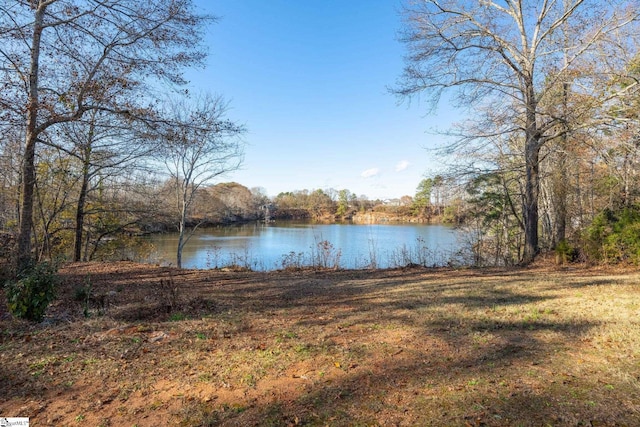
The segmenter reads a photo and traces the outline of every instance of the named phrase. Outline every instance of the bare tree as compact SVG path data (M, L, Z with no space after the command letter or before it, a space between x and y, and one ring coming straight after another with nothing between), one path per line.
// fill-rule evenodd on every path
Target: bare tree
M616 0L605 3L597 0L506 0L502 1L426 0L413 2L406 9L407 27L404 39L409 49L405 70L396 93L408 97L423 92L429 95L434 107L445 90L454 89L457 102L468 107L482 106L500 118L483 132L467 135L461 142L476 142L508 133L520 134L525 167L525 183L523 195L523 214L525 234L525 244L522 263L530 263L539 252L538 231L538 202L540 190L540 151L547 142L561 137L567 130L561 124L564 119L545 108L545 99L554 88L567 84L569 75L577 68L584 70L588 62L589 76L584 75L582 80L571 78L574 91L587 90L584 80L607 72L613 58L627 58L631 45L628 41L637 36L638 3L634 1Z
M179 235L177 251L177 266L182 269L182 250L199 224L187 231L187 221L190 209L200 188L224 174L239 168L242 161L242 145L239 137L244 131L243 127L225 118L228 106L221 97L203 96L193 101L186 99L172 103L168 112L169 124L163 136L165 147L160 154L169 174L175 197L175 204L178 215L178 227Z
M61 123L79 120L88 111L97 109L117 114L134 115L143 113L152 93L153 82L160 80L174 84L184 83L180 72L187 66L200 63L204 57L199 45L202 27L210 18L194 14L191 0L156 0L149 2L134 0L11 0L0 3L0 71L3 81L0 91L0 106L7 121L24 128L25 140L22 168L22 194L18 243L18 266L30 263L34 189L36 180L35 162L36 146L45 134Z
M103 187L104 182L113 176L131 175L134 168L142 169L144 165L143 158L150 157L157 145L149 138L150 134L145 132L146 126L132 121L123 116L115 116L99 110L92 110L85 114L83 118L77 121L61 124L60 131L53 140L48 138L43 142L47 145L57 147L79 163L79 188L76 201L75 226L74 261L82 260L82 248L85 237L85 217L92 212L87 210L87 203L92 193Z
M253 194L253 192L246 187L235 182L229 182L227 183L221 183L208 188L208 193L223 204L224 208L222 220L232 222L257 219L257 214L261 205L265 204L265 202L260 203L260 199Z
M11 132L0 132L0 232L8 232L18 223L19 211L19 194L18 190L20 186L20 156L22 136ZM10 248L4 248L6 252ZM10 131L10 129L5 130Z

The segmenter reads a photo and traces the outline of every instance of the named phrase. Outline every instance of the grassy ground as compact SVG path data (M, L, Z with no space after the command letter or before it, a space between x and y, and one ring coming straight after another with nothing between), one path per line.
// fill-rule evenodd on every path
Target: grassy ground
M64 267L60 298L43 324L33 325L11 319L0 307L0 416L29 416L33 425L102 426L214 425L405 426L424 425L445 426L640 425L640 272L542 267L523 270L422 270L241 273L214 271L181 271L129 263L110 264L75 264Z

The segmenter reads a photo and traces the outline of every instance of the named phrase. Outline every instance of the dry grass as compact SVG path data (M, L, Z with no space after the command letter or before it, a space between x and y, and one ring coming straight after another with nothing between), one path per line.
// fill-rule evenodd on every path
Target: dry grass
M509 426L514 425L640 425L640 276L639 272L541 268L512 271L490 270L413 270L274 273L178 271L136 264L71 264L62 271L66 284L47 322L34 326L2 316L0 343L0 416L30 416L33 425L107 426L208 425L248 426L308 425L312 426L431 425ZM90 307L74 300L74 293L89 282L94 296ZM88 319L82 315L84 307L92 314Z

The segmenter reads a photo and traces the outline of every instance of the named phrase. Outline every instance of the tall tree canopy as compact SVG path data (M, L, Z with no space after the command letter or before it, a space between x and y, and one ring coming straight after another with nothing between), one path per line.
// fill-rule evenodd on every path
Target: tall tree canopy
M525 236L523 263L531 262L539 251L538 232L538 202L540 190L540 155L542 147L549 142L563 137L569 130L564 124L567 120L567 111L558 111L556 103L548 99L558 93L558 89L589 96L590 101L607 102L594 95L599 90L594 81L604 78L630 58L637 47L632 43L637 37L639 4L635 1L615 0L606 2L595 0L505 0L501 1L425 0L411 2L406 9L406 30L404 38L409 50L406 60L406 66L396 92L408 98L419 93L427 94L435 107L444 90L454 89L454 98L458 104L471 109L481 125L468 129L461 142L470 143L511 134L519 143L524 166L523 221ZM576 105L572 115L579 116L583 105Z
M149 2L133 0L8 0L0 3L0 77L3 83L0 87L0 124L3 132L18 129L24 136L19 236L18 241L18 265L24 265L30 261L36 147L46 134L54 132L57 124L79 120L87 111L96 110L130 116L145 115L157 81L175 84L183 84L182 72L185 67L201 63L204 57L200 44L203 27L211 18L195 13L191 0L156 0Z

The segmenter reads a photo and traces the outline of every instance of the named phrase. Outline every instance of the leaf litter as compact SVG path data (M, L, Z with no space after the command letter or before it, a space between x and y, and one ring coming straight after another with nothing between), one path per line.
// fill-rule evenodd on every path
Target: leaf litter
M12 319L0 305L0 382L3 386L0 416L28 416L34 425L243 426L318 425L468 425L472 426L541 425L640 425L640 274L637 270L572 269L543 265L517 270L398 269L394 270L251 272L177 270L164 267L124 262L69 264L63 268L59 296L42 324L32 324ZM76 300L73 294L90 280L94 299Z

